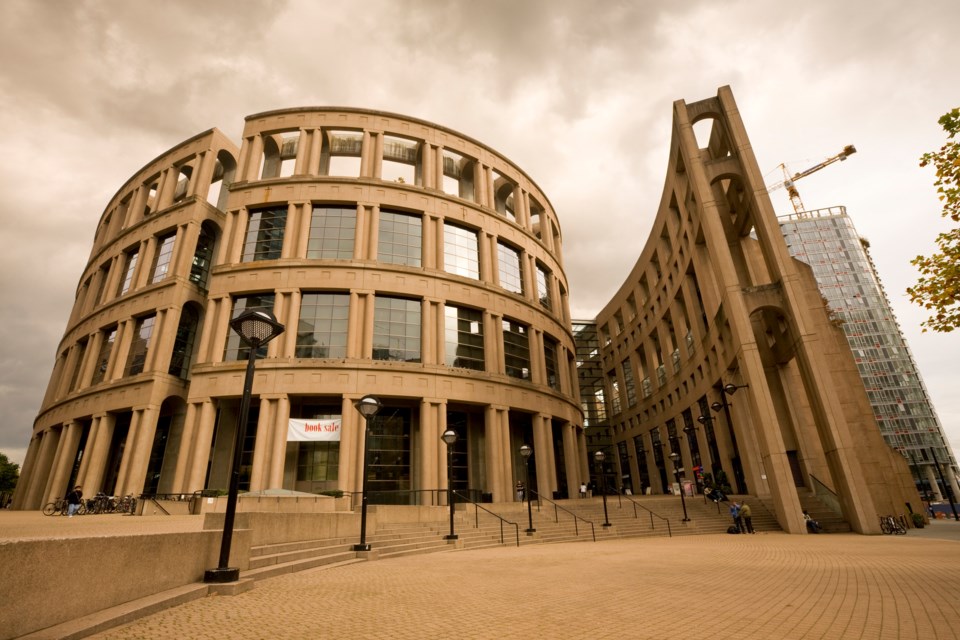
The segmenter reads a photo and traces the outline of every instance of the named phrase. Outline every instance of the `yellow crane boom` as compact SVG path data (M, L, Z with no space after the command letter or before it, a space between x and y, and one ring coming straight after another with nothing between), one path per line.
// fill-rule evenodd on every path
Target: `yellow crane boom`
M842 151L803 171L790 175L785 163L778 166L783 170L784 180L769 187L766 191L770 192L782 187L786 188L788 195L796 213L801 214L805 209L795 184L796 181L838 161L843 161L852 154L856 153L856 149L854 145L846 145Z

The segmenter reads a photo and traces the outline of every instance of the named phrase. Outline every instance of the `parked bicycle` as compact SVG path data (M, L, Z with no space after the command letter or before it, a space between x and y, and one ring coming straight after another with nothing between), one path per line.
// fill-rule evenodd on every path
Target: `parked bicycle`
M65 497L61 497L51 502L46 504L42 510L43 514L48 516L57 515L68 515L68 509L69 505ZM76 512L77 515L82 515L86 513L86 509L82 500Z
M882 533L886 535L896 534L897 535L905 535L907 532L905 526L896 518L890 515L880 517L880 524Z

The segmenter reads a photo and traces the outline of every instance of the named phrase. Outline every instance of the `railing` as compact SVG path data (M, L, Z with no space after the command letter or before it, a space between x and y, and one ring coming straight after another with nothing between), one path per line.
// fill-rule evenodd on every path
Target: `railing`
M508 524L515 527L516 545L520 547L519 530L519 524L505 519L499 515L481 505L467 496L455 490L453 494L457 497L461 498L463 502L472 504L475 508L475 528L479 528L479 509L495 517L500 521L500 544L504 543L503 525Z
M634 506L634 515L636 519L639 519L638 508L648 512L650 516L651 530L655 530L654 517L661 519L665 522L668 530L668 537L672 537L672 530L669 519L662 516L641 505L630 497L628 496L623 496ZM619 507L622 508L622 501Z
M578 520L582 520L586 523L590 525L593 539L596 543L595 528L593 522L579 516L575 513L561 506L552 500L542 497L538 492L531 490L532 493L536 495L538 505L537 509L538 513L541 511L541 502L548 502L554 506L555 518L555 522L559 524L559 511L562 511L574 517L575 533L579 538Z
M812 474L810 474L814 494L822 503L833 511L838 515L842 516L843 514L838 494L832 490Z
M368 500L368 505L435 506L446 506L447 489L421 489L417 490L368 490L367 494ZM356 508L359 504L362 497L362 492L348 492L344 491L342 495L351 496L352 505ZM481 502L477 498L482 496L480 490L471 489L465 492L469 497L469 502Z

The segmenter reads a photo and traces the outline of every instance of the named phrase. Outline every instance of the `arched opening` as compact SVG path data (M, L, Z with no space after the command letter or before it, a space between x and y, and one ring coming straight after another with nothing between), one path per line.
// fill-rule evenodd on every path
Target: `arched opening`
M167 452L176 452L180 446L186 409L184 399L177 397L168 397L161 405L148 461L146 474L143 487L143 493L147 495L155 495L159 493L169 493L172 489L173 476L177 455L167 455Z
M221 210L225 210L229 186L234 180L236 169L236 161L230 153L224 150L218 152L213 173L207 194L207 202Z
M187 197L189 186L193 173L193 167L190 165L185 165L180 167L176 185L174 192L173 200L175 203L183 200Z
M443 180L442 189L444 193L471 201L475 201L475 184L474 175L475 161L448 149L443 149Z
M503 215L512 221L516 222L514 195L516 187L514 183L502 175L498 172L494 171L494 207L498 213Z
M323 142L321 150L320 175L351 177L360 177L363 133L358 131L340 130L324 130Z
M385 135L383 142L383 152L381 172L381 179L385 181L422 186L422 151L420 143L414 140L393 136Z
M184 380L188 379L193 357L198 327L202 311L193 303L187 303L182 310L172 350L168 373Z

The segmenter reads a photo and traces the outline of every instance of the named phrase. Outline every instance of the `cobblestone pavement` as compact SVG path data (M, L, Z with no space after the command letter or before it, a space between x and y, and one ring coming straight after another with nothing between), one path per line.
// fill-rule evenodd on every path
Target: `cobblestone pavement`
M99 634L96 638L305 638L464 639L606 638L869 639L960 639L960 542L929 537L836 535L800 536L772 533L752 536L709 536L525 546L411 556L301 572L258 582L253 589L237 596L210 596ZM960 528L944 530L954 538Z

